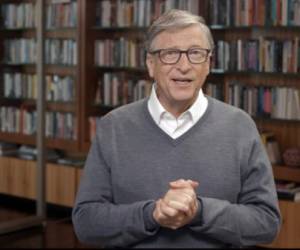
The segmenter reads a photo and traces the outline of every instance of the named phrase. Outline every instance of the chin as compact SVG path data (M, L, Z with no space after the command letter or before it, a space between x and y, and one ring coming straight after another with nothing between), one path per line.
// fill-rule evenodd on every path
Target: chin
M192 102L192 101L195 97L194 92L192 93L189 92L191 91L187 92L181 91L181 93L177 93L179 92L173 94L172 97L173 95L173 99L179 102Z

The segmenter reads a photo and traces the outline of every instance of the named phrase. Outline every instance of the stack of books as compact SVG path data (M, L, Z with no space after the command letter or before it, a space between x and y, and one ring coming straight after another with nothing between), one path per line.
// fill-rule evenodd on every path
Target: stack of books
M276 187L278 198L284 200L296 201L300 201L300 184L298 184L294 182L281 181L277 181L276 183Z
M17 144L4 142L0 142L0 156L8 156L15 155L18 151L19 146Z

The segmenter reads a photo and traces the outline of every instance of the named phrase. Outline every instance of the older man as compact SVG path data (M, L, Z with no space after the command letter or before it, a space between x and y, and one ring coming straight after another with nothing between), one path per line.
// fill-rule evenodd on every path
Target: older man
M280 215L271 167L261 142L255 124L247 114L242 111L203 94L202 87L209 72L210 60L213 48L213 41L210 31L201 17L193 15L187 11L172 10L159 17L149 29L148 33L146 61L149 75L155 80L150 98L117 108L99 120L97 134L89 153L73 213L73 221L76 233L81 241L91 244L109 247L155 247L159 248L174 247L211 247L248 246L272 241L278 232L280 221Z

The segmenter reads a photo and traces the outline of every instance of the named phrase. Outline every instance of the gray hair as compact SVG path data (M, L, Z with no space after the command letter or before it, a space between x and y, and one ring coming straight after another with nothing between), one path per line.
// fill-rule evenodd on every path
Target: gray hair
M187 11L175 9L173 9L166 12L153 22L153 23L149 28L146 35L146 39L145 46L147 51L151 51L151 46L154 39L159 33L163 31L170 30L178 29L187 27L193 24L199 24L200 28L206 36L210 47L209 49L212 50L214 49L214 41L210 30L208 26L207 26L203 17L195 15Z

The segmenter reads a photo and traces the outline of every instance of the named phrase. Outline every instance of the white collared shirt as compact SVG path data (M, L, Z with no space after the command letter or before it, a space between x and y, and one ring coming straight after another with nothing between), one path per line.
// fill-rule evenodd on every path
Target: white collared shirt
M151 94L148 101L148 109L152 117L158 126L170 136L175 139L182 135L186 132L202 117L206 110L208 105L207 99L204 95L202 89L200 89L197 99L194 103L189 109L184 112L177 118L170 113L163 107L158 99L155 88L155 82L152 87Z

